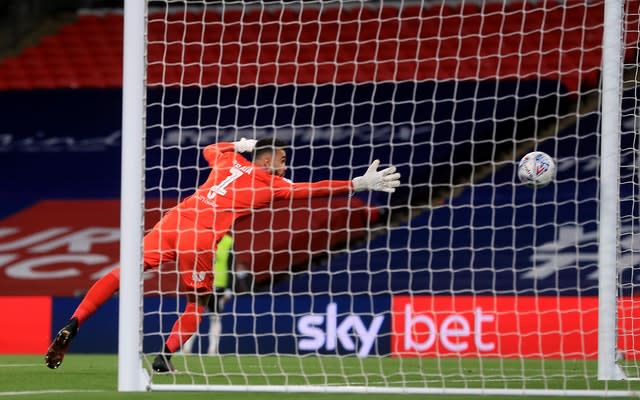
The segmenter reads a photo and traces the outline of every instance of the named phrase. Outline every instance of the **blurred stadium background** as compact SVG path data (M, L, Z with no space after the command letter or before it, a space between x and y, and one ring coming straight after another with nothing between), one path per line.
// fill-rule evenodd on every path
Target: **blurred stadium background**
M297 123L318 126L317 137L297 141L305 145L292 160L296 179L348 178L352 171L342 160L363 167L370 161L347 145L375 144L375 156L398 165L408 181L391 200L375 195L350 199L351 217L331 215L332 202L313 204L315 223L331 232L309 248L309 237L279 237L273 259L265 259L262 271L275 264L282 276L255 274L258 300L240 296L235 307L285 308L278 293L331 293L345 296L317 300L313 307L324 313L332 301L356 313L383 313L391 310L390 295L371 302L351 299L351 294L484 294L509 296L545 293L566 297L568 310L582 297L595 301L597 183L592 162L597 155L603 2L509 1L505 3L368 2L351 5L348 12L339 12L340 2L319 9L242 12L244 26L273 24L273 30L244 30L248 43L266 39L284 22L302 43L307 32L317 40L316 46L238 50L241 12L233 8L223 9L214 1L194 12L177 9L169 18L174 24L149 24L149 143L184 144L185 137L175 138L166 126L212 126L229 120L243 129L273 125L273 114L259 115L274 103L274 85L281 118L296 112ZM89 284L118 261L122 53L122 1L25 1L11 0L0 4L0 111L0 188L0 308L10 311L2 323L25 327L19 340L0 329L0 353L42 354ZM150 201L184 197L199 177L191 165L198 155L194 147L175 155L150 146L149 164L164 167L147 170L147 195ZM514 160L539 140L539 148L559 159L558 189L534 193L514 184ZM118 303L114 300L89 321L71 351L110 354L117 348L114 321ZM221 352L240 348L249 353L297 352L295 339L252 338L253 323L234 322L243 331L221 343ZM359 51L338 40L333 29L305 23L339 17L354 35L375 35L376 45ZM529 356L595 357L596 337L587 329L580 348L536 347L534 336ZM202 74L199 65L178 66L202 60L201 38L214 38L218 45L206 48L211 61L227 56L252 67L220 66L214 74ZM625 63L635 66L638 57L637 0L625 4L635 15L625 41ZM635 85L624 105L623 146L634 149ZM554 228L568 221L581 221L581 242L562 243ZM386 319L372 353L392 353L391 320ZM293 77L275 67L280 57L306 65L318 60L317 69L302 67ZM188 105L212 103L219 98L223 103L211 119ZM339 69L321 60L334 60L335 54L357 63ZM358 30L355 21L367 14L384 19ZM439 27L424 22L436 13L452 21ZM567 249L546 254L544 245L555 242ZM233 105L252 104L250 112L241 116ZM146 338L145 347L159 349L159 338ZM171 39L194 38L193 44L171 45ZM309 215L303 214L275 219L308 221ZM438 69L415 60L441 59ZM360 242L372 229L376 233L365 249ZM263 252L274 239L267 236L258 245ZM622 273L633 283L635 264ZM207 29L186 23L206 18ZM224 87L203 90L192 85L196 83ZM326 242L337 253L327 259ZM153 108L161 102L183 107ZM305 167L314 145L312 168ZM231 40L220 39L222 25ZM478 28L489 38L479 43ZM327 112L313 113L313 104ZM376 230L388 222L392 229ZM623 196L635 190L623 187ZM151 222L160 214L148 213Z

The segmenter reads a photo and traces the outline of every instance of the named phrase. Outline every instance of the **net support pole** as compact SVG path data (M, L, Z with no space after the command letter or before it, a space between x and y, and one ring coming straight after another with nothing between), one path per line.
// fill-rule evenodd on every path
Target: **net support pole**
M145 49L145 32L146 2L138 0L126 0L124 6L124 40L122 126L121 195L121 225L120 254L121 274L119 302L118 375L118 391L144 391L148 386L149 380L142 364L141 341L142 296L141 281L143 202L144 125Z
M621 0L605 0L605 14L603 44L602 75L601 141L600 158L601 163L600 178L599 243L598 265L599 271L598 370L598 379L603 380L624 379L624 374L616 363L617 285L618 224L619 216L619 185L621 110L622 73L622 4Z

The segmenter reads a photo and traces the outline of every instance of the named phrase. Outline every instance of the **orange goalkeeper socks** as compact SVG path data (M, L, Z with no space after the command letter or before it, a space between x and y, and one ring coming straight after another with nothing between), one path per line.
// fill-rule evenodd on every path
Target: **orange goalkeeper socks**
M201 317L205 310L205 306L198 306L196 303L188 302L183 313L174 324L170 335L166 343L165 347L169 352L173 353L179 349L197 330L201 319Z
M71 318L78 318L78 324L81 325L86 320L119 289L120 275L120 268L114 268L114 269L94 283L85 296L75 311Z

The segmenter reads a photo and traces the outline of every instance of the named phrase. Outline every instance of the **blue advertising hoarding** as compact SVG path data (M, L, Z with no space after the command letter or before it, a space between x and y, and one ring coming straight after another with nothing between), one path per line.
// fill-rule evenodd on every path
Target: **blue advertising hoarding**
M259 294L235 296L221 311L222 329L218 350L222 354L330 354L355 355L361 357L390 353L391 311L391 296L347 295L332 296L326 295L298 295L294 296ZM82 353L93 352L112 353L117 352L118 300L114 298L106 302L82 327L71 348L71 352ZM161 299L152 296L144 300L144 328L143 351L149 353L160 352L173 324L184 307L184 302L169 295ZM60 326L64 325L79 303L78 298L55 298L52 305L52 338ZM200 326L201 336L194 345L194 352L206 352L208 344L209 317L205 313Z
M231 303L226 306L222 315L222 329L219 351L223 353L258 354L303 354L307 353L328 354L354 354L360 357L379 354L388 354L390 350L391 310L391 295L308 295L298 294L294 296L282 295L259 294L235 297Z

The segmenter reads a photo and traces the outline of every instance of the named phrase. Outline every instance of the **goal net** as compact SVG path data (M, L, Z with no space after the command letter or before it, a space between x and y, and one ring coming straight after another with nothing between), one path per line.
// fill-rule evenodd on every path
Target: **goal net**
M639 333L638 306L634 299L639 280L638 271L634 267L638 262L638 236L640 232L638 203L639 197L640 150L638 139L640 128L640 75L639 71L640 51L638 40L640 33L640 11L635 3L625 4L625 17L622 34L626 38L625 42L622 75L621 119L620 176L620 235L619 240L620 252L618 266L621 277L618 281L617 291L620 296L620 311L618 315L618 327L619 347L616 354L617 360L625 376L639 378L640 371L637 335Z
M150 390L219 390L434 393L621 395L637 390L640 304L634 294L637 286L638 178L638 1L618 2L566 0L488 2L436 1L322 2L260 2L152 1L140 21L144 21L144 116L144 225L134 218L124 229L146 233L173 206L190 196L211 173L202 151L208 144L274 137L289 143L287 178L294 181L345 180L361 175L376 158L382 166L395 165L403 178L396 193L360 192L353 195L278 201L234 222L226 252L216 257L214 296L194 337L171 359L178 372L158 375L150 367L185 306L188 293L172 263L145 273L130 293L141 295L139 313L128 332L140 358L132 367ZM547 152L557 163L557 176L549 186L533 189L517 181L518 159L533 150ZM611 143L619 143L619 161L601 156ZM127 40L125 35L125 109L127 88ZM601 193L614 193L613 202Z

